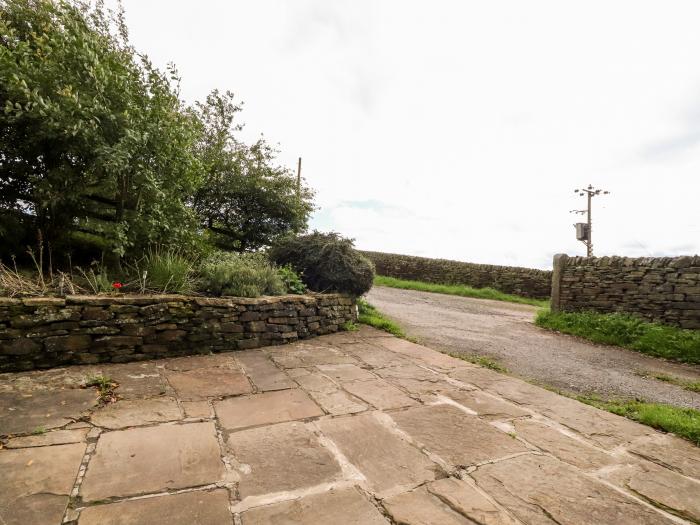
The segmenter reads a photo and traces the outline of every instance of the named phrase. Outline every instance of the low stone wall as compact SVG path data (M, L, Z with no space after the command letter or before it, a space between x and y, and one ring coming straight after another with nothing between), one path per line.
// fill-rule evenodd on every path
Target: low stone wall
M551 289L552 271L515 267L468 263L464 262L367 251L360 252L374 262L377 274L390 277L444 284L462 284L478 288L491 287L503 292L532 298L545 299L550 297Z
M147 296L68 296L64 298L0 298L0 371L18 371L72 364L85 364L107 362L124 362L172 356L246 349L289 342L302 338L334 332L345 322L356 319L355 299L337 294L295 295L251 299L243 298L210 298L173 295Z
M556 311L578 311L591 310L605 313L614 312L623 312L640 315L650 320L692 329L700 329L700 256L690 256L671 258L642 258L610 257L592 258L557 255L554 259L552 309Z

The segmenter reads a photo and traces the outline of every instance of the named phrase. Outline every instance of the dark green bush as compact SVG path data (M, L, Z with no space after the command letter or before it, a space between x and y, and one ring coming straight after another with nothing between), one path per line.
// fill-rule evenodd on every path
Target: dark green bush
M243 297L257 297L263 295L280 295L286 292L285 286L276 268L262 254L242 254L230 252L216 252L204 260L200 269L200 290L210 295L225 295Z
M374 266L369 260L354 249L353 240L341 237L338 233L326 233L314 232L314 233L294 238L289 238L279 242L270 251L270 258L280 266L289 265L302 275L303 282L312 290L319 292L339 292L359 296L365 293L371 288L374 277Z

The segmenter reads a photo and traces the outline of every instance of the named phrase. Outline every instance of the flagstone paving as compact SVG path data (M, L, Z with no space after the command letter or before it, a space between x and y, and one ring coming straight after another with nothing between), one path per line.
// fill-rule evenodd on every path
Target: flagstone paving
M126 364L78 366L44 371L0 375L0 525L141 525L260 525L264 524L361 525L666 524L700 522L700 448L682 440L515 379L362 326L359 331L340 333L278 347ZM101 405L95 388L81 388L87 377L106 376L117 382L117 402Z

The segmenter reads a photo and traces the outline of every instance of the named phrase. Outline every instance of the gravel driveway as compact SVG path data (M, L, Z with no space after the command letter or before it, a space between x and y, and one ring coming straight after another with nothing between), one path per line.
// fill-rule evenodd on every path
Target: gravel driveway
M580 339L543 330L532 323L537 308L525 305L381 287L374 287L368 295L369 302L402 326L408 335L416 337L422 344L444 352L486 356L495 360L507 368L514 375L571 393L598 394L605 397L641 398L647 401L660 402L700 409L700 394L688 391L672 384L639 376L641 372L666 374L693 381L700 381L700 367L673 363L616 347L591 344Z

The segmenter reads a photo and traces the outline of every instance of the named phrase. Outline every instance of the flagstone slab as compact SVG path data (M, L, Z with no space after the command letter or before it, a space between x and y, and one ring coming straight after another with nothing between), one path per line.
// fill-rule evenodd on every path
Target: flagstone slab
M185 413L185 416L189 418L211 418L213 414L212 408L208 401L182 401L180 404Z
M642 496L646 500L654 502L657 506L668 510L672 513L696 523L700 523L700 483L677 473L649 462L641 460L615 469L605 470L606 478L627 489L634 494Z
M335 415L341 415L361 412L366 410L367 406L358 399L353 397L349 394L341 389L335 382L318 371L313 369L298 368L289 370L290 375L328 414Z
M171 372L167 374L167 379L175 390L178 397L183 400L201 400L212 397L221 397L251 393L253 389L246 376L241 371L225 368L199 368L182 372Z
M536 421L525 419L513 421L516 435L542 450L555 456L565 462L585 470L595 470L617 462L614 457L594 447L587 443L568 436L556 429Z
M8 450L0 450L0 470L2 481L2 490L0 490L0 522L4 525L60 524L86 448L84 443Z
M360 380L372 380L376 378L376 376L368 371L353 364L331 364L329 365L318 365L317 368L319 370L324 374L333 379L340 382Z
M355 342L342 345L342 351L359 359L366 364L376 368L405 365L411 362L394 352L382 348L374 344L362 342Z
M427 366L436 368L447 371L457 369L471 369L476 368L474 365L420 345L400 338L383 338L375 340L375 344L385 349L411 358Z
M120 502L89 507L83 510L80 514L78 525L194 525L233 525L233 516L230 510L228 493L224 488L210 491L196 491Z
M380 498L388 494L394 493L412 488L426 481L433 480L444 475L441 469L419 450L399 437L397 433L391 431L375 417L376 413L369 413L356 416L322 420L318 424L324 435L333 441L344 455L365 477L372 492Z
M90 428L81 428L83 429L59 430L50 431L40 434L18 437L10 439L6 445L7 448L17 448L38 447L85 442L86 436Z
M268 525L272 524L289 525L385 525L389 523L377 509L355 489L351 488L344 490L332 490L325 493L303 497L303 498L250 510L241 515L242 525Z
M636 455L700 481L700 448L685 440L669 434L657 434L636 440L626 450Z
M501 399L477 390L470 391L457 390L445 392L445 395L460 404L475 412L478 416L491 420L499 420L510 419L530 415L531 412L524 410L513 403L509 403Z
M117 496L122 497L204 485L217 482L223 477L223 464L214 424L210 422L183 424L166 424L102 433L99 438L95 453L91 459L81 489L81 496L88 502Z
M258 391L268 391L288 389L296 386L294 382L272 362L270 358L260 351L254 350L237 352L235 358L255 385Z
M417 402L398 388L381 379L376 378L369 381L356 381L343 384L343 388L354 396L361 399L379 409L393 409L417 405Z
M214 407L221 426L228 430L234 430L266 424L271 424L320 416L325 414L319 407L303 390L297 388L288 390L274 391L249 396L230 398L221 401L215 402Z
M96 409L91 415L90 420L96 426L109 429L119 429L136 426L179 420L183 417L182 413L175 399L167 397L158 397L154 398L121 400Z
M524 523L536 525L558 525L562 524L595 525L605 524L630 525L669 524L673 522L662 514L604 484L582 474L571 466L548 456L532 455L523 455L491 464L483 465L471 474L481 488Z
M237 369L234 357L234 352L225 352L225 353L198 355L172 358L162 360L161 365L166 369L172 371L188 371L205 368L212 368L219 367Z
M156 362L149 361L147 362L138 362L104 366L100 375L108 377L117 383L118 386L115 391L120 398L129 399L140 399L155 396L159 396L170 393L171 389L161 374Z
M21 434L61 427L80 417L97 404L97 392L92 389L70 388L72 389L46 390L38 391L32 394L12 392L0 394L0 435Z
M335 348L322 346L307 346L297 345L296 347L277 352L269 351L268 353L276 364L284 368L300 368L318 365L333 364L354 364L358 362L355 358L344 354Z
M453 405L432 405L412 408L403 411L392 413L391 417L401 429L427 449L455 467L473 465L484 461L496 459L528 450L522 443L481 420L477 417L466 413Z
M290 422L275 425L250 429L232 433L227 440L228 451L238 468L241 478L238 489L241 498L256 495L299 489L333 481L340 478L341 470L333 455L320 444L316 436L307 426L299 422Z
M396 523L400 523L404 525L427 525L431 524L450 525L519 525L517 521L497 506L489 499L475 488L463 481L452 478L446 478L395 496L383 501L384 506Z

